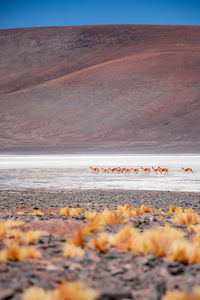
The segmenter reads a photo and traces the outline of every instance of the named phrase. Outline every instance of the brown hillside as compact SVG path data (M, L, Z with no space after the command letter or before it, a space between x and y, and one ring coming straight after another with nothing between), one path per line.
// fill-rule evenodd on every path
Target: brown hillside
M115 25L108 26L59 27L0 30L0 151L52 151L66 153L71 151L88 152L163 152L200 153L200 26Z

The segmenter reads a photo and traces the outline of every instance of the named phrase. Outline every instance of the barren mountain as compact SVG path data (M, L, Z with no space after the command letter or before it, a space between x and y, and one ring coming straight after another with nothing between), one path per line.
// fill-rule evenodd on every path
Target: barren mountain
M0 152L55 152L59 153L84 152L163 153L175 152L180 153L200 153L200 26L169 26L147 25L106 25L100 26L61 27L35 28L0 30Z

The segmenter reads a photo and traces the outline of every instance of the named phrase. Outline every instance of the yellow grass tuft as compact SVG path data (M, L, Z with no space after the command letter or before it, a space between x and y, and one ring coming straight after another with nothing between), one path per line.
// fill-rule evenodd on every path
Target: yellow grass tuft
M123 215L122 211L121 209L117 210L110 210L106 208L100 213L93 212L89 212L91 211L85 213L85 216L90 223L97 223L101 226L107 226L110 224L122 224L127 223L128 219L128 217Z
M140 209L142 210L140 211L146 213L153 212L157 211L153 208L147 207L143 205L142 205Z
M174 213L175 211L176 214L179 213L187 211L182 207L175 207Z
M200 287L196 286L198 287L194 287L192 290L192 292L195 298L193 299L198 300L200 300Z
M184 239L180 240L175 240L172 244L167 254L168 258L174 261L182 262L188 264L196 263L200 263L200 252L199 243L197 242L191 242Z
M164 215L168 216L169 215L173 212L169 211L166 211L168 212L164 213Z
M108 210L106 207L106 210L105 208L101 214L100 219L102 225L105 226L109 225L110 224L123 224L127 222L128 221L127 218L126 218L122 215L120 215L117 211L113 210Z
M77 232L74 236L74 237L68 239L67 242L76 246L84 248L82 247L84 247L85 237L85 236L82 229L79 228L77 231Z
M172 206L170 206L169 211L172 212L170 213L175 212L176 207Z
M82 231L85 236L99 233L100 232L104 229L103 228L101 224L100 225L98 219L97 221L93 221L88 223L82 230Z
M190 293L181 291L167 291L167 292L162 299L163 300L200 300L200 287L194 287Z
M52 291L47 290L47 291L42 288L38 287L31 287L25 290L22 296L22 300L37 300L35 299L44 300L94 300L98 298L98 294L94 289L86 287L83 283L79 281L72 282L70 281L66 281L68 282L64 282L54 290Z
M15 220L17 221L13 220L8 220L3 222L7 223L6 224L6 227L9 228L17 227L23 225L24 223L24 222L20 220Z
M64 256L70 258L78 258L76 257L83 258L85 254L85 250L80 247L73 244L67 243L65 243L64 248Z
M126 218L132 218L135 214L135 209L134 207L127 204L123 206L118 205L117 210L118 214Z
M0 221L0 241L2 241L6 236L6 231L7 233L5 222L4 221Z
M22 300L37 300L35 299L42 300L57 300L52 291L46 291L43 289L39 287L31 287L27 289L26 289L23 294L22 296Z
M112 245L117 248L121 250L132 251L136 253L141 253L145 255L153 254L158 257L166 257L171 260L176 261L183 262L189 264L196 263L200 263L200 246L199 248L200 232L193 238L193 241L189 241L184 238L184 232L180 230L168 226L162 227L158 227L144 231L145 232L141 233L136 229L128 225L123 228L117 233L113 236Z
M28 245L36 243L34 242L38 240L41 234L39 230L30 230L28 231L22 235L21 236L19 242L19 244L26 244Z
M154 229L147 230L142 233L141 240L141 252L145 254L153 254L158 257L161 257L167 255L169 248L173 242L177 240L178 239L182 239L184 235L184 233L180 230L167 226L165 227L158 227Z
M191 232L199 232L200 230L200 224L196 225L189 225L187 228L188 231Z
M29 213L29 215L44 215L44 213L40 211L35 209L33 212Z
M28 259L39 259L41 258L41 254L35 249L31 247L30 248L22 247L15 243L14 242L11 246L1 251L0 252L0 262L3 262L7 260L20 261Z
M137 229L134 228L130 225L126 225L125 227L118 231L120 232L116 233L113 239L112 245L116 247L121 250L130 250L136 252L140 252L140 236L141 236Z
M90 240L87 244L88 248L100 250L98 251L102 252L107 252L110 248L110 241L108 233L104 233L99 236L100 237L95 237L91 239Z
M164 213L160 207L158 210L158 214L160 215L164 215Z
M14 238L14 239L16 242L20 239L23 234L23 232L17 229L10 229L9 231L8 229L6 236L8 238L12 238L10 237Z
M60 300L94 300L98 298L98 293L94 290L85 286L82 282L72 282L68 281L70 282L65 282L60 285L55 291L55 296Z
M82 213L84 213L84 210L81 208L74 208L70 209L67 205L65 208L61 208L60 210L60 214L67 216L77 216Z
M143 215L143 212L141 212L140 208L136 208L135 211L135 216L139 216Z
M15 213L17 215L24 215L25 213L20 211Z
M193 209L189 209L182 212L181 210L180 212L178 211L173 218L172 221L174 224L190 226L188 225L195 225L200 223L200 219L199 215L192 210Z
M85 252L83 249L85 241L85 236L82 229L78 229L77 233L74 236L74 237L67 239L67 241L64 246L64 256L71 258L80 257L82 258L85 254Z
M12 236L19 236L20 234L18 230L13 228L20 226L25 223L21 221L6 220L8 221L1 220L0 223L0 241L1 241L6 238Z
M98 213L94 211L95 212L91 211L89 211L89 210L85 212L85 216L88 221L89 222L94 223L92 222L96 222L98 218L97 217Z
M163 296L162 300L199 300L195 298L195 299L189 294L185 292L179 291L169 291Z

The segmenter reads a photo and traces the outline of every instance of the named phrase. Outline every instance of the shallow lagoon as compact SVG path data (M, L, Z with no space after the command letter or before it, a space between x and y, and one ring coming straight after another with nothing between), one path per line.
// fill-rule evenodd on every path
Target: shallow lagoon
M119 189L142 190L156 190L179 191L200 191L200 155L25 155L0 155L0 188L35 188L90 189ZM93 174L88 166L113 167L113 166L128 167L150 167L152 166L157 167L158 165L162 167L169 167L169 175L159 175L152 172L146 175L142 170L137 174L104 174L101 172L98 174ZM194 174L184 174L180 167L190 167L194 169Z

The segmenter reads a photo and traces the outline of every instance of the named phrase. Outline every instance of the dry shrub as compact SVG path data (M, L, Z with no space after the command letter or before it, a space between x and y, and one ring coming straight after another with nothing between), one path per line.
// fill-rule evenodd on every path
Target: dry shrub
M197 300L195 297L195 299L189 294L185 292L179 291L169 291L163 296L162 300Z
M106 226L110 224L123 224L127 222L129 220L122 215L117 212L118 211L112 210L108 210L107 208L105 209L104 209L102 213L100 215L100 224L101 222L102 226Z
M182 212L175 212L175 216L173 217L172 222L175 224L182 225L186 225L186 226L199 224L200 220L200 218L198 214L193 211L193 209L189 209Z
M16 242L18 243L20 238L22 237L23 233L23 232L17 229L11 229L7 231L6 237L9 238L13 238L15 242Z
M47 290L47 291L39 287L31 287L25 290L22 296L22 300L37 300L35 299L44 300L94 300L98 298L98 293L94 290L85 286L82 282L76 281L78 282L74 282L66 281L68 282L64 282L54 290L52 291Z
M79 247L83 248L84 247L85 237L85 236L82 229L78 229L75 235L74 236L74 237L68 239L67 242L76 246Z
M134 207L127 204L123 206L118 205L117 210L118 214L126 218L132 218L135 214L135 209Z
M65 243L64 248L64 256L70 258L78 258L76 257L83 258L85 254L85 250L80 247L73 244L67 243Z
M196 225L189 225L187 228L188 231L191 232L199 232L200 230L200 224ZM200 239L199 240L200 242Z
M25 223L24 222L18 221L11 221L7 220L9 221L1 221L0 224L0 241L6 238L10 238L12 237L14 239L16 243L23 244L33 244L40 236L40 231L35 231L31 230L25 233L24 234L21 230L14 228L21 225Z
M17 221L13 220L8 220L3 222L7 223L6 224L7 229L8 228L12 228L20 226L24 224L24 222L20 220L15 220Z
M136 208L133 206L127 204L123 206L119 205L118 206L116 210L109 210L106 208L101 212L99 213L91 211L87 211L85 212L85 216L87 219L89 223L97 224L97 223L102 226L106 226L110 224L124 224L128 222L129 220L135 216L140 216L144 214L145 213L155 212L156 210L153 208L147 207L143 204L140 208ZM164 214L161 209L157 211L160 212L160 214Z
M20 247L18 244L14 243L11 246L1 251L0 252L0 262L3 262L7 260L20 261L28 259L40 259L42 254L32 247L27 248L25 247Z
M72 208L70 209L67 205L65 208L61 208L60 211L61 214L67 216L77 216L82 213L84 213L84 210L81 208Z
M172 206L170 206L169 211L172 212L170 213L175 212L176 207Z
M85 236L82 229L78 229L76 235L75 233L74 237L67 239L67 241L64 246L64 256L71 258L80 257L82 258L85 254L85 252L83 249L85 241Z
M147 213L151 212L155 212L156 210L153 208L147 207L143 205L142 205L140 209L141 211L142 212Z
M109 235L106 233L104 233L99 236L100 237L95 237L90 240L87 244L88 248L99 250L101 252L107 252L110 248L110 242Z
M19 231L16 229L12 229L19 226L25 223L21 221L8 220L6 221L2 220L1 222L0 220L0 241L1 241L6 238L11 236L15 236L15 235L19 236Z
M193 294L195 298L193 299L198 300L200 300L200 287L196 286L198 287L194 287L192 290L192 294Z
M22 300L37 300L35 299L42 300L57 300L52 291L46 291L43 289L39 287L31 287L27 289L26 289L23 294L22 296Z
M121 214L116 210L108 210L106 207L101 213L91 212L86 212L85 215L87 219L90 223L97 223L101 226L105 226L104 227L110 224L123 224L127 222L129 220Z
M28 245L33 244L39 239L41 234L39 230L30 230L20 236L19 244L26 244Z
M171 260L181 262L188 264L196 263L200 263L200 250L199 243L197 242L191 242L184 239L178 239L180 240L175 240L172 244L167 254L168 258Z
M182 240L184 236L184 232L182 231L168 226L164 227L157 227L153 229L147 230L141 233L130 225L128 225L123 228L117 233L113 236L112 245L118 249L123 250L132 251L138 253L143 253L144 255L153 254L158 257L166 256L173 242L177 240Z
M136 208L133 206L131 206L127 204L123 206L118 205L117 210L118 213L122 215L122 216L126 218L128 217L130 218L136 215L137 216L143 215L145 213L153 212L157 211L153 208L148 207L144 205L143 204L140 208Z
M164 213L160 207L158 210L158 214L160 215L164 215Z
M165 300L200 300L200 287L194 287L191 292L175 291L168 291L164 296L162 299Z
M141 234L139 233L137 229L133 228L131 225L127 225L114 235L112 245L116 247L121 250L130 250L136 252L140 252L140 238Z
M171 211L167 211L167 212L163 214L166 215L166 216L171 214Z
M55 291L55 293L56 299L63 300L93 300L97 299L98 295L98 293L94 290L85 286L82 282L72 282L68 281L70 282L65 282L60 285Z
M16 215L24 215L26 213L24 212L18 211L20 212L16 212Z
M7 229L4 221L0 221L0 241L2 241L6 236Z
M139 216L143 215L143 212L141 212L140 208L136 208L135 211L135 216Z
M39 238L41 234L40 235L40 231L36 230L30 230L25 233L19 230L15 229L9 229L11 230L7 230L6 236L7 238L11 238L13 239L15 243L19 244L28 245L34 244Z
M182 239L184 235L184 233L180 230L167 226L165 227L157 227L157 228L144 231L141 236L141 252L145 254L153 254L159 257L165 256L167 253L171 244L178 239Z
M167 226L165 227L158 227L144 231L145 232L141 233L136 229L129 225L127 225L114 235L112 239L111 244L121 250L132 251L136 253L141 253L145 255L152 254L158 257L163 257L165 256L169 259L175 261L183 262L187 264L196 263L200 263L200 249L199 245L200 233L196 235L193 239L195 241L187 241L184 237L184 232L175 228Z
M85 214L85 216L88 221L89 222L94 223L92 222L97 222L98 220L97 221L98 218L97 217L98 213L94 211L95 212L91 211L86 211Z
M40 216L44 215L44 213L40 211L35 209L33 212L29 213L29 215L42 215Z
M96 221L92 221L87 224L82 230L83 234L87 236L87 235L96 234L102 231L103 229L102 225L100 224L98 220Z
M174 211L176 214L181 212L185 212L186 210L182 207L175 207L175 210ZM190 208L190 210L191 210L191 209Z

